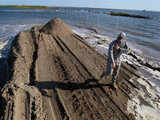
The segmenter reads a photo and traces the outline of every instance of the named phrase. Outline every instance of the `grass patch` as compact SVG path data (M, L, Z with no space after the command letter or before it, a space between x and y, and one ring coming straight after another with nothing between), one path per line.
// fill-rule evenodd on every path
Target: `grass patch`
M42 6L33 6L19 5L0 5L0 7L4 7L13 8L19 8L32 9L56 9L56 10L60 8L56 7L52 7Z

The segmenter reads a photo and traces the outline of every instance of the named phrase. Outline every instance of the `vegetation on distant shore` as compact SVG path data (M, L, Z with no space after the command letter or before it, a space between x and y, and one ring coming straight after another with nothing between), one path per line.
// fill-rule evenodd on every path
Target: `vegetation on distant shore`
M150 17L146 16L138 15L125 13L123 12L117 12L119 13L113 12L108 13L113 16L119 16L130 17L139 18L146 19L150 19Z
M54 7L40 6L34 6L20 5L0 5L0 7L4 7L13 8L20 8L33 9L60 9L58 7Z

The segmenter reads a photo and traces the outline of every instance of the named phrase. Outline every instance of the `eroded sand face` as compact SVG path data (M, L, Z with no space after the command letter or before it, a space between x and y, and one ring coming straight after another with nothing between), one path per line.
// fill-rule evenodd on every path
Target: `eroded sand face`
M8 57L9 73L9 83L4 87L2 95L6 102L6 107L5 112L2 117L7 120L19 120L23 119L46 120L58 119L84 120L88 119L93 120L100 120L104 119L115 120L119 119L124 120L134 119L133 114L127 112L127 108L128 100L131 99L130 94L137 88L135 84L129 80L132 78L137 79L141 78L135 67L123 63L120 72L118 79L119 88L117 91L113 90L109 83L111 82L111 78L107 79L103 78L102 80L99 79L100 75L106 70L106 58L100 54L86 43L84 39L75 33L59 19L52 19L50 22L43 26L38 26L20 33L15 39L13 43Z

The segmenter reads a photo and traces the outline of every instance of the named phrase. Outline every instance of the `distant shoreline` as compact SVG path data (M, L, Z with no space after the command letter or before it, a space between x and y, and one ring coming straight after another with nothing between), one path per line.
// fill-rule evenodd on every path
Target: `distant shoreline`
M89 8L104 9L112 10L115 9L120 10L124 10L139 11L144 11L140 9L129 9L115 8L107 8L101 7L103 8L97 7L92 7L78 6L55 6L53 7L49 6L51 7L47 6L33 5L0 5L0 7L4 7L15 8L22 8L37 9L53 9L68 8ZM145 11L156 12L160 12L159 10L147 10Z
M31 9L53 9L58 10L59 8L60 7L55 7L41 6L37 6L27 5L29 6L25 5L0 5L0 7L14 8L18 8Z

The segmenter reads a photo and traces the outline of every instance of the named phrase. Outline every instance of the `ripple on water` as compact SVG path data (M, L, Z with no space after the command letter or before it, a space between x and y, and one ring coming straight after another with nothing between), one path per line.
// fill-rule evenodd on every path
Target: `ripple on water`
M26 24L28 25L23 24L25 25L1 25L0 30L0 57L5 57L8 51L12 40L14 39L15 35L19 33L19 32L32 27L34 25L30 25Z

